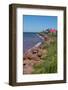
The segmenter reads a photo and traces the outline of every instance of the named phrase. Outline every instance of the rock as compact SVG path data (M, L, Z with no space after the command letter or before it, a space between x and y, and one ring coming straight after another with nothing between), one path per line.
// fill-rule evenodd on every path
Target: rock
M34 49L33 54L37 53L36 49L35 51Z
M41 54L43 53L39 52L37 53L38 57L41 57L43 55Z
M34 60L40 60L40 59L37 55L33 55L32 58Z
M40 49L39 49L37 54L40 58L42 55L42 51L44 50Z
M36 61L27 59L25 61L24 59L23 66L23 73L26 74L31 74L33 69L33 64L34 66L35 62Z
M31 74L33 70L33 68L31 67L26 67L28 68L24 68L23 71L24 74Z
M36 54L38 52L38 48L34 48L31 50L33 54Z
M41 45L37 48L42 49L42 45Z
M32 54L33 53L29 52L25 55L26 59L32 60L30 59L32 59Z
M23 65L25 66L29 66L33 65L31 61L32 60L27 59L25 61L24 59Z

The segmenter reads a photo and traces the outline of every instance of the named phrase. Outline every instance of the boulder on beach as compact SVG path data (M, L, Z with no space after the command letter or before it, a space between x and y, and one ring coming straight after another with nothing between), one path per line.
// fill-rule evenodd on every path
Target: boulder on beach
M41 45L37 48L42 49L42 45Z
M23 61L23 66L25 67L29 66L33 66L33 64L32 60L27 59Z
M32 58L32 53L31 52L27 52L29 53L25 54L25 58L31 60Z
M30 51L34 54L36 54L38 52L38 48L34 48Z
M42 56L42 54L43 50L39 48L38 51L37 55L40 57Z
M42 56L42 52L38 52L37 54L39 58L40 57Z
M33 68L32 67L28 67L23 69L23 74L31 74L33 70Z
M34 60L40 60L40 59L37 55L33 55L32 58Z

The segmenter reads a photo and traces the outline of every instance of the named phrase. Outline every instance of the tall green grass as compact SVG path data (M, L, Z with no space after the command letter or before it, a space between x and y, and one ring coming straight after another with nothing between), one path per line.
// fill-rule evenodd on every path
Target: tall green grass
M52 37L54 41L51 43L50 43L49 47L45 42L44 47L44 49L47 48L47 53L48 51L47 56L44 55L41 59L43 60L41 64L38 64L34 65L34 69L33 73L36 74L49 73L56 73L57 71L57 44L56 37Z

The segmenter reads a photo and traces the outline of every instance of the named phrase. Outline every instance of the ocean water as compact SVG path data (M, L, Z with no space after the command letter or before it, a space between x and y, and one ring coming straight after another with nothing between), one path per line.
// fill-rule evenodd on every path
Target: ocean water
M37 43L42 42L43 42L43 39L41 38L40 37L37 33L27 32L23 32L23 51L24 53L29 49L35 46Z

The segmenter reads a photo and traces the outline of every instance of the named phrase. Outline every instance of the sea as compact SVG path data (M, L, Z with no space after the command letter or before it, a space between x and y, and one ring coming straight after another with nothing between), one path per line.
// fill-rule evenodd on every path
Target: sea
M42 44L43 40L39 35L38 33L30 32L23 32L23 53L27 52L27 51L36 45L37 43L41 42Z

